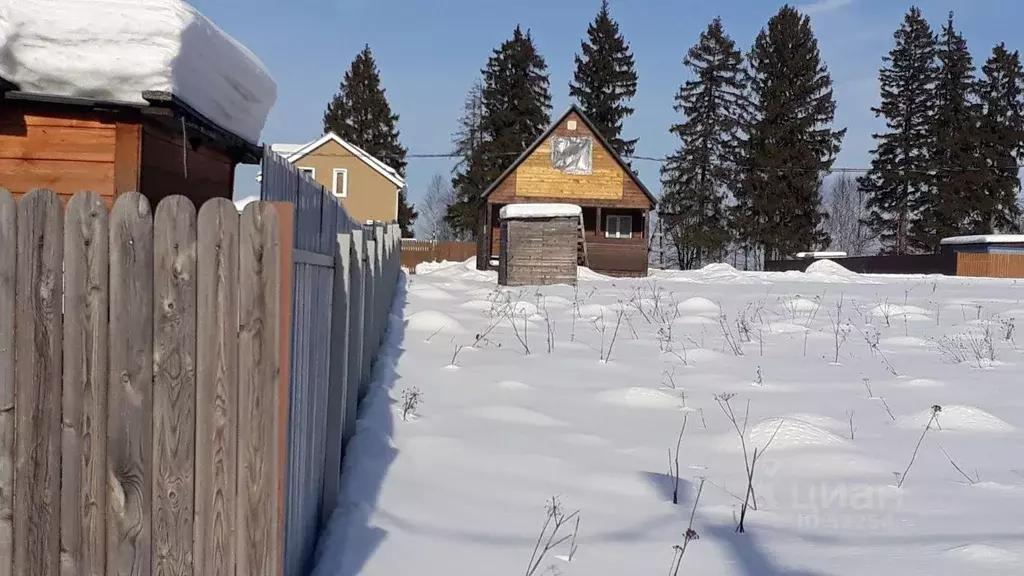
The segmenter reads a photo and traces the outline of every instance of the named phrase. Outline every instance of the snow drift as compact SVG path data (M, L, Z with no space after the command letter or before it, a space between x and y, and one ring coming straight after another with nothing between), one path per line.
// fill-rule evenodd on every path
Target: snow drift
M266 69L256 56L184 1L175 0L0 0L0 76L26 92L143 104L143 91L171 92L220 127L253 143L258 143L268 114L277 99L277 86Z

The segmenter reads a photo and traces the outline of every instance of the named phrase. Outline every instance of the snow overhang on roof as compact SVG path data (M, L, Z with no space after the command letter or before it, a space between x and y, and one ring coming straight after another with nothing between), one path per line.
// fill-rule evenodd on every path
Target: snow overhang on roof
M985 244L1024 244L1024 235L1018 234L994 234L990 235L974 235L951 237L944 238L939 242L943 245Z

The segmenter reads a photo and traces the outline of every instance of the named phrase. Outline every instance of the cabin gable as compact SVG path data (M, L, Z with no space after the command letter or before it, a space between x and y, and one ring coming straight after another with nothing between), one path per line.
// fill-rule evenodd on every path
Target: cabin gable
M561 119L556 127L491 190L487 202L501 204L536 202L569 203L590 206L624 207L650 210L654 205L631 175L626 172L615 156L576 111L572 110ZM585 170L563 169L556 165L551 149L561 144L574 145L574 140L590 150L582 155L590 157Z

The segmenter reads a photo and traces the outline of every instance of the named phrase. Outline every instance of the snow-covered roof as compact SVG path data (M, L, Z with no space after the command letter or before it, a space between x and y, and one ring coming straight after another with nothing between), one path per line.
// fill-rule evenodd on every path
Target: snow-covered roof
M255 55L183 0L60 0L0 0L0 77L14 84L21 92L55 97L82 98L147 106L143 93L163 93L175 96L218 127L250 143L258 143L268 114L277 99L277 86L264 65Z
M796 253L796 258L829 258L846 257L848 253L840 251L811 251L807 252L802 252Z
M270 147L271 151L283 156L287 157L309 144L307 142L303 144L272 144Z
M331 132L316 140L303 145L285 144L273 144L270 149L286 157L289 162L294 163L322 146L328 142L333 141L362 161L400 188L405 187L405 181L399 174L397 170L387 165L361 148L342 139L336 134Z
M991 235L975 235L952 237L943 238L940 243L944 245L979 244L994 244L998 243L1005 244L1015 244L1019 243L1024 244L1024 235L1018 234L993 234Z
M582 214L580 206L569 204L551 204L537 203L535 204L517 204L507 205L501 208L500 213L500 219L520 219L566 217L578 217Z

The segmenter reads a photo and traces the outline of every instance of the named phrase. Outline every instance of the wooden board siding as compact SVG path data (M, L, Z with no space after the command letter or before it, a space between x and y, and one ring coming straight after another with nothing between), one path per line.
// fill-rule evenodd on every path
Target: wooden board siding
M315 169L315 178L330 194L333 190L333 169L347 169L347 197L339 199L351 218L358 222L372 220L388 222L395 221L397 216L398 190L394 183L334 141L329 141L294 162L297 167L307 167Z
M956 254L956 275L961 276L1007 278L1024 278L1024 255L1018 254L997 254L970 252L961 252Z
M112 201L115 191L116 124L112 115L94 111L71 113L38 106L18 105L6 101L0 109L0 185L19 197L36 188L48 188L57 192L64 204L78 191L91 190L103 197L108 204Z
M624 191L623 182L629 179L611 153L603 147L577 114L571 113L563 120L550 137L543 142L520 165L516 170L516 180L515 184L516 196L523 197L553 197L565 200L598 199L615 201L621 199ZM554 168L551 161L551 139L556 136L589 137L593 143L592 154L592 173L587 175L570 175ZM568 129L570 124L575 124L575 130Z
M232 198L234 163L226 154L204 146L195 150L189 145L183 145L182 133L168 131L152 123L146 123L142 129L140 188L154 207L165 197L176 194L186 195L198 206L212 198Z
M609 275L646 276L647 268L647 254L646 211L633 209L583 207L583 214L586 240L589 254L589 266L592 270ZM629 215L633 217L632 226L633 234L632 238L605 238L605 218L610 215ZM491 205L491 231L489 241L490 252L486 255L488 259L500 255L501 225L499 216L500 206Z
M619 165L608 151L594 137L593 160L593 174L576 176L565 174L551 167L551 146L549 137L490 193L487 202L499 204L524 203L574 203L582 206L634 208L648 210L653 209L653 204L636 183ZM593 136L584 123L575 113L571 113L561 123L551 136ZM567 130L569 121L576 121L576 131Z
M576 248L577 220L573 218L546 218L548 219L503 220L501 227L501 262L499 272L499 284L508 286L559 284L575 284L577 277L577 252Z

